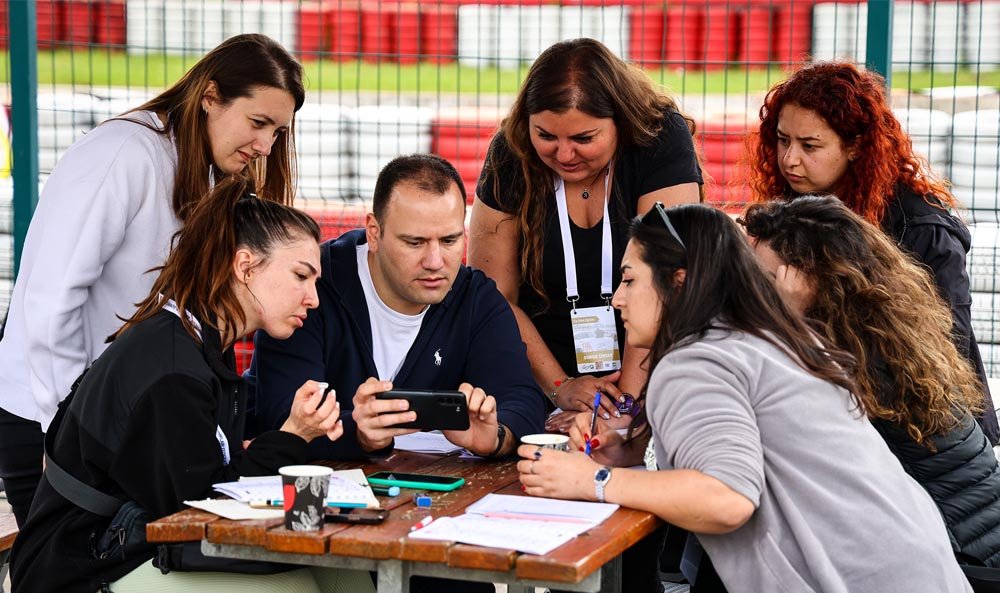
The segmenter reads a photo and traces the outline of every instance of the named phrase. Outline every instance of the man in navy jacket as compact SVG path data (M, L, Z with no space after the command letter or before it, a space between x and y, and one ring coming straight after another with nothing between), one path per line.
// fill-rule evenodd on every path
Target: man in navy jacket
M375 394L392 388L462 390L469 404L470 430L444 432L447 439L482 456L500 457L513 453L521 436L543 431L544 397L534 380L514 315L493 281L480 272L460 264L465 250L465 192L462 180L450 163L433 155L412 155L396 158L381 171L376 185L372 213L368 213L364 229L351 231L321 246L322 277L318 282L319 308L311 312L291 338L280 342L258 331L253 360L245 378L250 382L254 430L261 431L280 426L288 415L295 389L306 379L325 381L334 388L341 405L345 435L336 442L318 438L311 443L310 456L319 459L346 459L391 452L394 437L415 431L391 427L414 419L405 400L375 400Z

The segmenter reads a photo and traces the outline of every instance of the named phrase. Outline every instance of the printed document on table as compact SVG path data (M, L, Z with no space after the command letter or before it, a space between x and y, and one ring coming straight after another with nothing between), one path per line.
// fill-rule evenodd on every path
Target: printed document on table
M574 501L528 496L489 494L467 508L467 513L491 517L536 520L551 522L583 523L594 527L609 517L620 507L616 504Z
M230 520L267 519L278 519L284 516L284 509L261 509L253 508L243 502L230 499L207 499L198 501L183 501L186 505L213 513Z
M335 506L339 503L370 508L379 508L379 503L371 489L361 469L334 471L331 476L327 499L327 504ZM239 481L213 484L213 489L220 493L245 503L255 500L279 500L283 498L281 476L263 476L261 477L241 477Z
M563 523L509 519L496 519L467 513L456 517L443 517L435 520L425 527L409 534L410 538L444 541L451 541L483 546L517 550L525 553L544 554L562 545L592 526L580 523Z
M439 431L429 431L427 432L419 432L395 437L394 442L394 449L399 450L423 453L438 454L451 454L463 448L452 443Z

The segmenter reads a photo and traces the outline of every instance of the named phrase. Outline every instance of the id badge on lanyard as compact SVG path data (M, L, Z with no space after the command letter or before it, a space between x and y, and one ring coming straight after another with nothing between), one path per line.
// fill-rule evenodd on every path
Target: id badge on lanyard
M579 299L575 256L570 227L564 182L561 178L554 184L565 262L567 299L573 306L570 317L578 370L582 374L617 370L621 368L621 358L614 313L610 303L612 295L612 247L610 221L608 206L609 194L609 176L611 168L610 163L605 178L605 197L603 211L602 234L601 295L605 302L603 306L577 308L576 303Z

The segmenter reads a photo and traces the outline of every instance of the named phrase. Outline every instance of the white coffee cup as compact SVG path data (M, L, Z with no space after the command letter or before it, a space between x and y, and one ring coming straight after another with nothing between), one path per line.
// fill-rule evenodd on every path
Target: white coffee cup
M523 436L520 440L522 444L538 446L538 447L563 451L569 451L569 438L567 435L544 433L538 434L531 434Z

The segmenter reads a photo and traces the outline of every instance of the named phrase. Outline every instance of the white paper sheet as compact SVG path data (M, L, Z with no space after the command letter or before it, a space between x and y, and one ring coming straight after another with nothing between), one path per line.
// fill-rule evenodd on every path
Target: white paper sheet
M448 454L453 453L462 449L462 447L452 444L440 431L430 431L426 432L419 432L395 437L394 442L394 449L400 450L424 453L439 454Z
M539 497L489 494L467 508L467 513L485 516L526 519L548 522L581 522L592 526L600 523L609 517L620 507L616 504L573 501Z
M198 501L183 501L186 505L213 513L227 519L236 520L259 519L275 519L284 517L284 511L280 509L262 509L252 508L246 503L230 499L207 499Z
M445 517L435 520L428 526L408 534L411 538L458 542L483 546L517 550L525 553L544 554L562 545L591 527L592 525L504 519L494 519L472 514L464 514L456 517Z
M333 471L327 498L327 503L335 506L339 503L378 509L379 503L371 490L361 469ZM242 477L239 481L215 484L213 488L220 493L245 503L255 500L280 500L283 496L281 480L280 476L265 476L261 477Z

